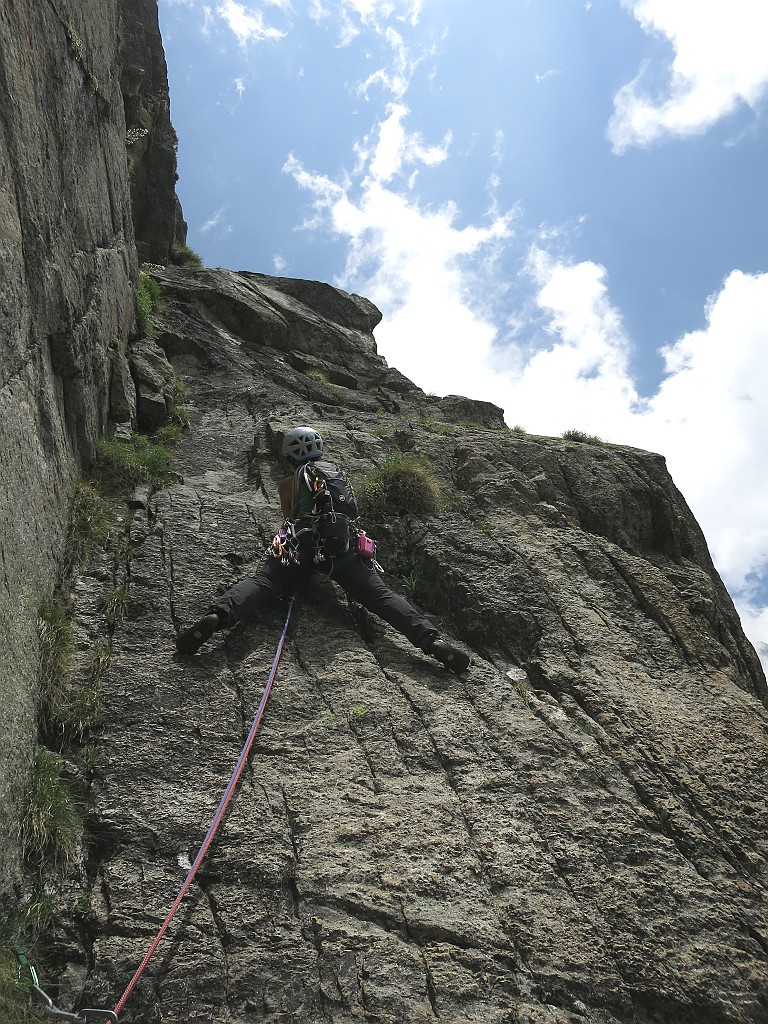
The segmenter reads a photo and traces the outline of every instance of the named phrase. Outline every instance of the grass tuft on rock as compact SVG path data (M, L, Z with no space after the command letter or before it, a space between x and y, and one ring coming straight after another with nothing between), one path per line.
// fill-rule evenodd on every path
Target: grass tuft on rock
M38 615L38 632L40 644L40 716L45 728L55 732L62 719L62 713L67 701L71 675L74 646L74 630L68 613L55 598L47 598L42 602Z
M362 501L366 515L376 518L384 518L405 514L424 516L437 512L442 504L439 483L425 458L398 453L387 460L374 470L364 481L362 487Z
M157 331L154 321L154 314L161 301L161 293L159 284L147 273L140 271L137 292L137 312L138 326L142 336L150 338L156 337Z
M173 455L167 445L155 443L143 434L133 434L129 441L100 439L97 443L96 456L91 475L93 481L100 491L108 493L124 493L127 488L144 483L160 488L170 482L173 476L172 467Z
M96 682L86 682L79 686L70 696L61 710L61 724L68 739L75 739L81 743L87 732L97 724L101 716L102 708L102 697L100 685Z
M105 642L93 644L86 673L82 679L76 681L73 666L75 640L73 626L67 612L55 598L44 600L38 615L38 629L40 640L41 672L40 725L45 740L57 749L62 749L74 740L82 743L86 734L100 719L102 707L101 683L112 659L112 648ZM124 613L127 592L119 588L109 596L112 618L107 617L109 624L114 625Z
M44 881L42 871L39 871L33 880L31 896L21 909L19 923L25 934L29 934L35 941L42 935L51 931L55 924L57 916L57 904L52 888Z
M204 265L203 261L199 254L186 244L177 243L173 245L171 253L171 263L177 266L191 268L202 268Z
M104 615L109 626L113 627L126 616L128 607L129 595L128 589L124 586L119 586L106 593L102 599L101 606Z
M68 546L71 561L75 564L88 564L95 550L105 544L108 538L110 529L111 512L109 504L96 488L86 481L79 481L76 487L72 507Z
M32 775L32 781L21 829L22 851L27 862L40 865L49 858L55 863L66 862L72 859L79 843L82 827L78 808L71 786L64 776L65 763L60 755L40 745L36 750Z
M563 439L587 444L602 445L605 443L602 438L596 435L587 433L577 429L571 429L566 431L561 435Z

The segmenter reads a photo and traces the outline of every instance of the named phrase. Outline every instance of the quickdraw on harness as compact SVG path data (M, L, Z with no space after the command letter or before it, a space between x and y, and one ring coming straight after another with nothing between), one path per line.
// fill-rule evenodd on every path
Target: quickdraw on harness
M17 960L17 970L16 987L38 1003L40 1011L48 1018L55 1020L66 1021L72 1024L88 1024L92 1022L117 1024L118 1017L115 1011L98 1008L84 1008L76 1012L65 1011L57 1007L40 985L37 972L17 942L13 939L13 944ZM28 980L24 979L25 972L28 976Z
M298 564L300 563L299 547L300 543L299 537L305 533L313 533L312 528L297 530L295 521L287 518L273 539L271 546L267 549L267 553L272 557L279 559L284 566L292 562Z
M291 563L300 564L300 537L309 533L314 539L316 535L313 526L300 527L298 523L290 519L285 521L273 539L271 546L267 550L267 554L280 560L284 566ZM355 538L355 549L360 558L370 562L371 571L384 571L376 559L377 542L366 533L357 521L350 524L350 529ZM326 561L329 557L316 547L313 558L316 563Z

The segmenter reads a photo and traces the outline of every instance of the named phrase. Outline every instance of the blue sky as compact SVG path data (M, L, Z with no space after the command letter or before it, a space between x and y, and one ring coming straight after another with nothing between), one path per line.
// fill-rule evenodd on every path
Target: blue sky
M385 316L375 335L382 355L428 391L469 394L501 404L509 424L551 436L576 427L611 441L661 451L699 521L752 640L768 640L768 481L762 441L768 433L768 46L768 5L754 0L371 0L158 0L179 148L179 192L189 226L189 242L208 265L324 280L373 299Z

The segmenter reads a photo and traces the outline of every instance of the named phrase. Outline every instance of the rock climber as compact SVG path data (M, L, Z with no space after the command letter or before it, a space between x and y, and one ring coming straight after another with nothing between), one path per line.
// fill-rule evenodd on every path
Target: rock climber
M326 460L322 436L312 427L299 426L285 433L281 452L292 472L277 488L285 521L261 569L222 594L199 621L177 634L176 647L181 654L192 655L219 629L228 629L286 594L292 594L312 572L322 571L338 583L349 597L389 623L416 646L458 675L471 664L468 655L439 637L437 628L409 603L386 586L377 572L374 543L360 528L356 501L349 481L336 465Z

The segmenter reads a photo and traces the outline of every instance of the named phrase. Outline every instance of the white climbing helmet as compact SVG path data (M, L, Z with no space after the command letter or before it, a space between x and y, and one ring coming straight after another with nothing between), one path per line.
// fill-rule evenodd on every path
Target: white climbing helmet
M302 426L290 429L284 436L282 446L282 453L292 464L299 466L309 461L319 458L323 455L323 439L317 431L310 427Z

